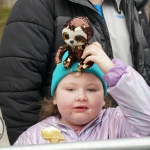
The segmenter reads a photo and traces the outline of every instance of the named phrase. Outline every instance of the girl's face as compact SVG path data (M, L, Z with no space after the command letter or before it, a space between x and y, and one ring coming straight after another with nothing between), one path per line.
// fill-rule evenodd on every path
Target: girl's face
M53 103L56 104L58 108L61 115L61 122L73 128L75 128L79 126L84 126L99 115L105 103L104 100L104 92L102 83L98 77L93 74L89 73L71 73L63 78L59 83L57 87Z

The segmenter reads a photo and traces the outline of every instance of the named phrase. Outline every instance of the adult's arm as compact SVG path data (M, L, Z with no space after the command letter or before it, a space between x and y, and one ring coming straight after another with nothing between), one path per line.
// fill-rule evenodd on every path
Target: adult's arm
M39 109L38 102L42 99L44 95L42 91L47 86L46 81L48 73L48 66L50 62L51 52L53 44L54 36L54 28L53 9L54 9L52 0L17 0L16 4L13 7L7 22L3 35L0 48L0 69L1 67L0 76L0 104L2 112L3 117L7 128L8 137L11 145L15 142L19 135L29 127L34 124L38 121L38 113Z

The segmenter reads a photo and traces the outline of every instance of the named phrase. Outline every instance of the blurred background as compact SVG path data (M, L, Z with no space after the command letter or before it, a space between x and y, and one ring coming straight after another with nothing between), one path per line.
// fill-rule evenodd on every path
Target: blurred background
M17 0L0 0L0 42L2 37L4 27L5 27L6 22L12 7ZM6 131L5 123L4 125L4 132L2 137L2 139L0 135L0 147L3 146L9 146L9 143ZM2 131L3 129L3 127L0 123L0 129L1 127L0 131ZM2 119L1 109L0 111L0 116ZM3 122L4 124L4 121Z
M10 12L12 7L17 0L0 0L0 40L1 42L2 33L6 23L6 21Z

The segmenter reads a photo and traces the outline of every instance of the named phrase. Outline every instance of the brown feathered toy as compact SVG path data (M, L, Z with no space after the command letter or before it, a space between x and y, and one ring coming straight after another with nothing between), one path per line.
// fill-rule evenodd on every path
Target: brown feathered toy
M93 34L93 29L87 17L83 17L81 16L70 19L66 22L62 31L62 36L66 44L62 46L61 45L56 53L55 59L55 63L58 64L62 61L62 57L65 52L68 51L68 56L64 61L63 63L65 68L70 68L71 65L75 62L79 62L79 64L77 68L78 71L81 71L87 68L89 68L94 64L93 62L89 62L85 64L83 63L84 61L81 57L86 46L89 45L89 40L92 38Z

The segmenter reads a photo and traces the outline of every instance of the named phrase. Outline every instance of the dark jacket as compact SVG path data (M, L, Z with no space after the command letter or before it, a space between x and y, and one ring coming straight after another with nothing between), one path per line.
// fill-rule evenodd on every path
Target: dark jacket
M44 95L49 95L49 87L53 70L55 66L54 61L54 56L57 49L64 44L61 36L61 32L65 21L74 16L87 16L90 20L94 29L94 36L90 42L98 41L102 46L104 50L110 58L113 58L112 50L109 35L107 31L107 27L103 24L99 15L91 3L86 0L18 0L12 10L8 19L6 27L4 31L0 49L0 104L2 112L7 128L8 135L11 145L15 142L19 135L29 127L38 121L39 101L42 100ZM150 54L145 38L142 33L142 29L138 21L138 13L134 6L134 0L123 0L121 6L126 18L131 40L131 50L135 68L145 79L146 81L150 83ZM139 11L144 6L147 0L137 0L136 5Z

